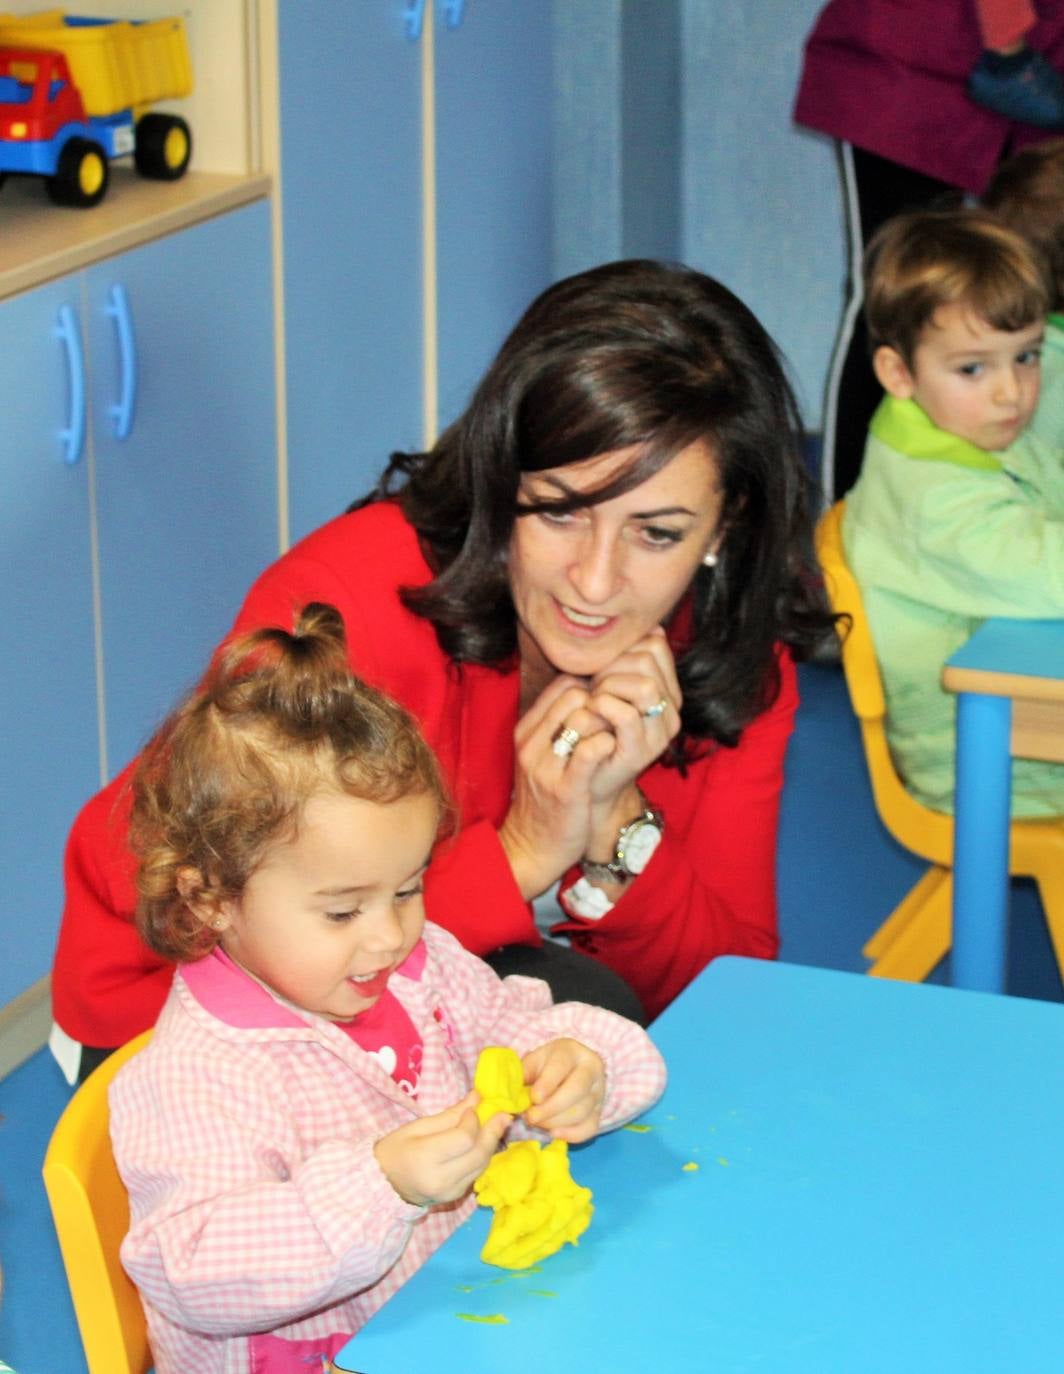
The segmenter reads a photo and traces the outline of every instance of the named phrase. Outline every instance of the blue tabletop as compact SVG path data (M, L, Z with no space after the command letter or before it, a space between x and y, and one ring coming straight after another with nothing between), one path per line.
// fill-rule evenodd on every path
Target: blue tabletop
M948 660L949 666L1038 677L1064 678L1064 619L1034 620L995 618L986 621Z
M491 1217L479 1211L350 1343L337 1365L371 1374L533 1374L623 1370L711 1371L715 1374L992 1374L1058 1372L1064 1365L1060 1286L1064 1265L1064 1009L1057 1005L728 957L716 961L657 1022L652 1032L670 1064L670 1086L637 1130L623 1129L572 1151L573 1176L595 1191L596 1216L578 1248L567 1247L532 1272L514 1275L485 1266L477 1257Z

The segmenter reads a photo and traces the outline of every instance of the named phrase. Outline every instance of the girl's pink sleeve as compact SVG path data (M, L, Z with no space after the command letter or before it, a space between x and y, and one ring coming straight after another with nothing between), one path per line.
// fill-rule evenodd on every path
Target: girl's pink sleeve
M479 1051L490 1045L509 1045L521 1055L553 1039L568 1037L581 1042L600 1056L606 1068L607 1092L600 1130L618 1127L651 1106L663 1092L667 1076L663 1058L645 1031L634 1022L599 1007L577 1002L553 1004L548 985L539 979L516 976L500 979L491 968L468 953L447 932L426 926L426 942L433 956L432 976L437 979L442 997L452 1011L451 1020L456 1049L466 1063L471 1084Z
M208 1074L180 1044L167 1058L140 1056L118 1075L111 1089L111 1129L118 1168L131 1197L131 1225L121 1249L122 1263L145 1298L173 1322L204 1335L229 1336L274 1329L343 1300L377 1282L397 1261L425 1210L402 1201L388 1182L375 1158L373 1134L354 1140L326 1140L288 1168L280 1142L296 1142L299 1134L281 1102L252 1081L238 1058L226 1066L216 1057Z

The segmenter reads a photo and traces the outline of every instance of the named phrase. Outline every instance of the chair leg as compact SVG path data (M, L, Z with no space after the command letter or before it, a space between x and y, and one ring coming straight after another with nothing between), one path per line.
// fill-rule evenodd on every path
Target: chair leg
M867 959L876 960L883 956L895 940L899 938L912 921L921 916L928 904L932 901L939 886L949 878L950 870L935 864L923 875L889 917L874 933L865 944L862 952Z
M1038 891L1061 977L1064 981L1064 864L1060 868L1054 867L1036 875Z
M943 879L931 887L931 892L918 912L911 914L904 927L896 934L882 954L867 970L869 976L891 978L905 981L922 982L950 949L952 930L952 873L942 869Z

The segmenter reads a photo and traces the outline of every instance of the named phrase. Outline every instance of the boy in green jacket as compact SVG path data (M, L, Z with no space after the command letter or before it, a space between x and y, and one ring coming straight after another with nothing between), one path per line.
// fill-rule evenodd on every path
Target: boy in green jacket
M943 663L988 616L1052 618L1064 615L1064 442L1053 446L1028 430L1039 398L1040 357L1050 296L1042 262L1025 240L983 210L917 211L888 221L870 243L865 262L866 311L877 377L887 393L871 422L861 476L847 498L843 530L846 557L862 589L886 693L888 738L900 773L915 797L939 811L953 810L955 698L939 685ZM1017 759L1013 764L1013 816L1064 816L1064 766Z

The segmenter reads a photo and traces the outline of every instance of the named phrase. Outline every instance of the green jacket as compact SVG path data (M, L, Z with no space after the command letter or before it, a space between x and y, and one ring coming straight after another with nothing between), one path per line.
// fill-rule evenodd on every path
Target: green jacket
M1027 439L1032 436L1056 449L1064 449L1064 316L1052 313L1047 320L1041 363L1041 383L1038 404L1034 417L1022 435L1017 438L1009 452L1023 452Z
M873 416L860 479L847 497L843 536L847 559L862 589L886 694L888 739L898 767L912 793L929 806L947 813L953 809L955 698L939 685L945 660L990 616L1052 618L1064 616L1064 444L1054 449L1029 431L1002 455L984 451L934 425L915 402L887 397ZM1013 765L1013 814L1019 816L1064 815L1064 766L1017 759Z

